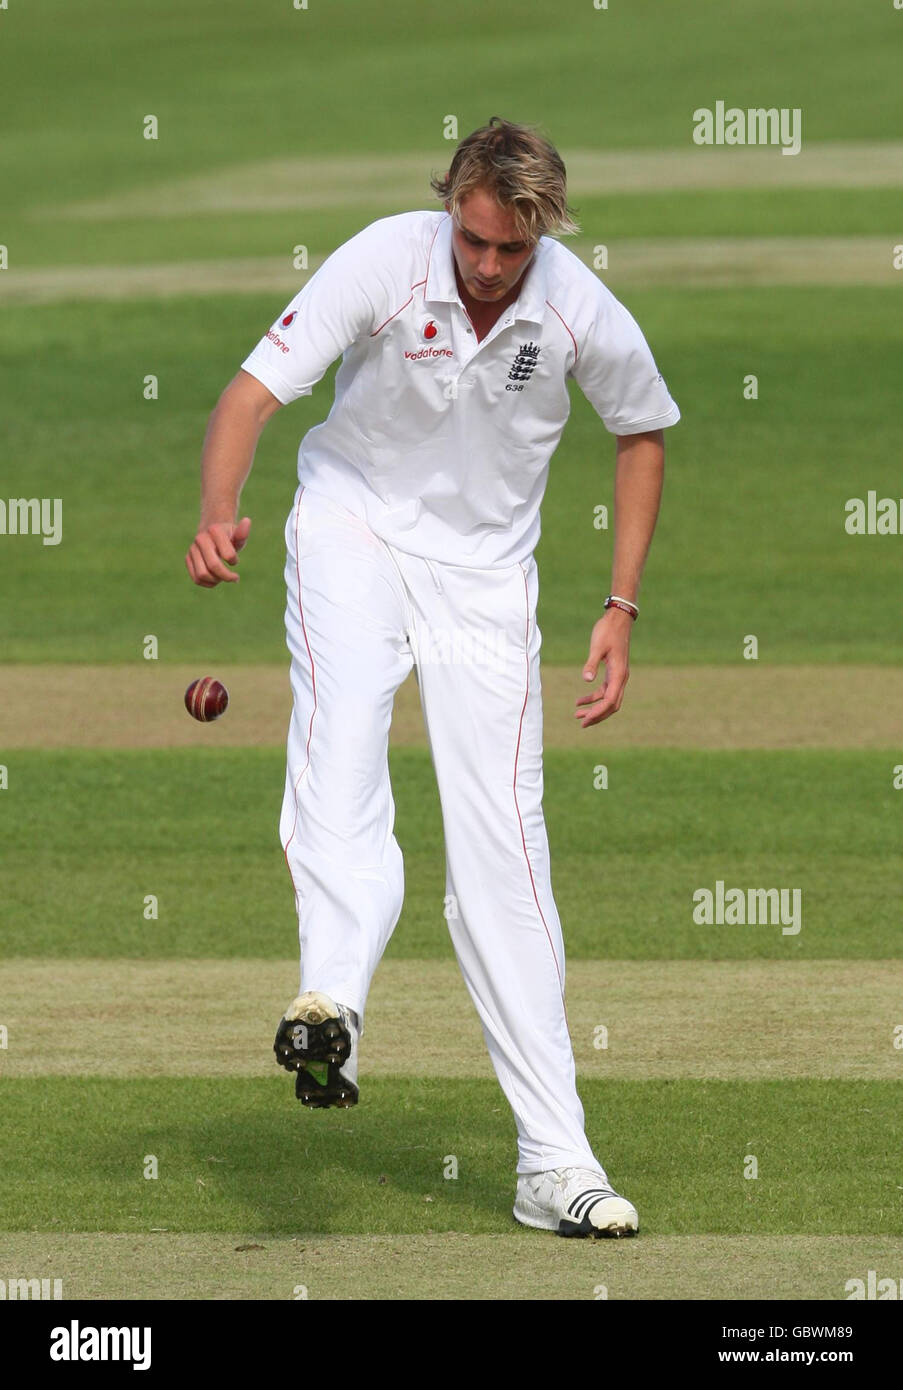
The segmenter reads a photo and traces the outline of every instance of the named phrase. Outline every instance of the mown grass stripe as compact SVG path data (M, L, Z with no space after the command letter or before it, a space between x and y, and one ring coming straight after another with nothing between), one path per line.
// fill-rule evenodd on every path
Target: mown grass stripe
M885 959L900 955L898 900L899 792L893 789L898 751L699 751L607 748L603 740L578 751L546 748L544 809L551 847L552 879L570 960ZM179 959L255 957L284 961L296 950L297 922L277 829L285 778L283 749L199 749L26 751L8 754L4 836L4 954L33 957ZM444 911L446 886L442 819L434 770L427 749L393 748L390 769L397 811L395 830L407 864L403 913L387 949L387 959L453 959ZM738 921L725 914L704 921L695 910L699 889L712 893L719 882L743 890L776 889L799 897L795 921Z
M244 212L383 207L388 183L399 208L424 206L426 177L434 157L429 151L399 151L380 153L271 158L228 165L212 173L159 182L150 189L134 189L97 199L72 201L35 210L34 216L95 221L138 218L165 219L176 211L184 217ZM663 149L637 148L626 150L561 149L567 163L569 192L572 197L712 189L793 188L865 188L900 187L903 182L903 141L809 142L793 158L776 158L772 148L706 149L691 145Z
M586 694L578 665L542 664L545 747L590 750L604 742L605 748L654 747L721 749L891 748L903 739L903 668L848 664L844 669L845 688L856 705L857 717L853 722L838 701L823 666L808 664L768 666L681 666L638 664L631 677L628 695L616 718L587 732L574 719L577 697ZM214 726L202 727L185 713L183 690L199 675L198 664L135 663L131 665L22 664L0 670L0 740L4 749L284 746L291 710L287 663L257 664L217 663L216 673L230 692L230 709ZM419 694L413 673L396 693L391 738L393 747L427 747Z
M646 1234L618 1242L563 1241L552 1234L514 1227L507 1234L477 1235L451 1231L409 1235L338 1235L274 1237L239 1228L224 1234L0 1233L6 1277L61 1277L64 1299L336 1300L620 1300L805 1299L838 1301L850 1297L849 1280L867 1281L870 1268L880 1277L903 1278L903 1241L885 1236L661 1236Z
M4 1180L0 1190L0 1230L225 1232L246 1229L275 1234L505 1233L509 1229L515 1185L516 1146L514 1120L495 1080L387 1076L369 1079L360 1104L351 1110L307 1111L296 1102L288 1075L270 1078L7 1078L0 1087L0 1130L4 1137ZM648 1234L903 1234L903 1199L899 1163L903 1118L898 1081L608 1081L583 1078L580 1082L588 1138L615 1186L636 1205ZM48 1026L47 1049L65 1047L65 1014Z
M729 237L641 238L612 241L604 279L614 291L657 286L680 288L739 288L755 286L897 286L900 278L893 265L891 237L862 235L841 237ZM295 271L285 258L261 256L129 265L76 265L8 271L0 285L0 305L147 300L177 296L206 297L236 293L282 294L289 300L302 286L308 276ZM593 247L587 242L575 242L572 249L591 264ZM309 257L308 273L315 271L325 258L324 254Z
M896 1079L903 1076L903 1056L893 1043L903 985L901 961L577 961L570 963L567 980L568 1016L581 1079L711 1078L756 1080L806 1077ZM0 964L0 1021L8 1028L8 1047L0 1052L0 1077L273 1076L272 1043L279 1018L296 985L293 960L73 960L17 959ZM370 997L361 1052L362 1084L388 1076L482 1078L493 1076L479 1025L456 962L385 960L377 971ZM48 1046L47 1021L49 1013L65 1017L65 1046Z

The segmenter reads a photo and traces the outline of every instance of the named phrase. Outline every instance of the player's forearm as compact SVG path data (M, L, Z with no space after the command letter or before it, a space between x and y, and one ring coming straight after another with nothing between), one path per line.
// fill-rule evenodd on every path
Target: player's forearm
M662 430L650 433L618 438L614 496L614 547L611 592L634 602L638 597L640 582L656 524L662 492L664 468L664 443Z
M220 399L209 420L203 446L201 464L201 528L217 522L231 522L235 520L242 488L251 470L257 445L265 420L234 397L227 390Z

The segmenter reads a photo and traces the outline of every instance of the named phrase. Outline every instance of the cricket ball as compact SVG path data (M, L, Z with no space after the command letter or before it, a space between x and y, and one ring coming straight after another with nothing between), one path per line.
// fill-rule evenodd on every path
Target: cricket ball
M220 717L226 710L229 698L227 690L222 683L209 675L191 682L185 693L184 700L186 708L193 718L201 722L210 722Z

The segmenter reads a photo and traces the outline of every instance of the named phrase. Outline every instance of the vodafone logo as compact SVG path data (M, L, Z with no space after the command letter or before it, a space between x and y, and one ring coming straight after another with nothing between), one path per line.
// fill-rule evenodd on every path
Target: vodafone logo
M284 354L290 353L290 348L279 336L274 329L270 329L265 336L271 342Z
M422 329L422 335L423 340L428 342L434 340L439 334L439 329L433 320L429 320Z
M414 352L405 350L404 355L405 359L411 361L419 361L452 358L454 354L451 349L443 348L430 348L426 347Z
M281 317L265 335L268 340L284 354L288 354L291 350L289 346L279 335L279 330L284 330L290 327L297 314L297 310L293 310Z

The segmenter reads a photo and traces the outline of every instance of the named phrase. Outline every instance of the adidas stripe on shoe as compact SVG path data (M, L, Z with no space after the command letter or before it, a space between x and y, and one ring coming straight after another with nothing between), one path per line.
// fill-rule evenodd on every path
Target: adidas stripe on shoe
M638 1215L632 1204L613 1190L605 1173L596 1170L569 1167L540 1173L518 1176L517 1191L513 1214L520 1223L538 1229L552 1230L564 1237L621 1237L635 1234L638 1229Z

